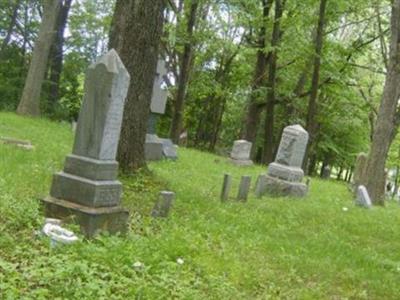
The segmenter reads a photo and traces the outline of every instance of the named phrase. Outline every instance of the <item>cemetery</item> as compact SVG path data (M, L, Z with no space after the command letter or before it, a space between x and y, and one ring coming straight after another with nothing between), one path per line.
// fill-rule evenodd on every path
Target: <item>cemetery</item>
M0 299L398 299L400 272L400 137L398 133L400 112L398 87L400 83L400 1L368 3L356 0L359 10L355 12L349 2L321 0L311 3L274 0L242 2L185 1L15 0L7 4L0 2L0 147Z

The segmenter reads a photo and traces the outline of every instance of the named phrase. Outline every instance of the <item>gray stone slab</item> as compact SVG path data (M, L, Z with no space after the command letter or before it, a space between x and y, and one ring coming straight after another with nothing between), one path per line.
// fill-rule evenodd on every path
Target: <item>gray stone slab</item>
M118 180L104 181L97 181L61 172L54 174L50 195L52 197L77 203L91 207L106 207L119 205L122 189L122 185Z
M96 63L90 66L87 72L85 81L83 105L80 111L73 150L73 154L102 160L115 160L119 139L124 106L125 101L129 85L130 77L122 62L114 50L110 50L107 54L99 58Z
M64 168L64 172L67 173L78 176L93 180L113 180L117 178L118 172L118 162L112 161L98 160L75 155L71 154L66 157Z
M252 145L252 143L245 140L236 140L234 142L230 156L233 160L250 160L250 156Z
M275 163L271 163L268 167L268 175L272 177L276 177L285 180L292 182L301 182L303 177L304 177L304 173L302 169L298 167L293 167L284 165L277 163L273 162Z
M298 125L292 125L285 128L282 135L275 162L280 164L295 167L301 167L304 157L307 146L309 136L306 130L302 126Z
M34 148L30 141L26 140L22 140L8 137L0 137L0 142L4 143L2 144L7 144L17 146L15 147L21 148L25 150L33 150Z
M258 198L260 198L265 194L266 184L267 183L266 178L267 175L263 174L262 174L258 176L255 187L255 196Z
M152 211L152 216L155 217L168 217L169 213L170 210L173 204L175 197L175 193L168 191L164 191L160 192L159 197Z
M360 185L357 189L357 195L355 203L358 207L359 206L366 208L371 208L372 204L370 197L366 188L364 185Z
M248 195L250 188L251 180L251 176L242 176L241 179L239 186L239 188L237 198L238 201L242 201L243 202L247 201Z
M229 161L235 165L240 166L252 166L254 164L252 160L239 160L230 158Z
M156 135L152 134L146 134L145 149L145 156L146 160L153 161L161 160L163 157L163 143L161 139Z
M222 188L220 198L221 201L224 202L228 200L229 198L229 194L231 189L232 181L232 176L229 174L224 174L224 176Z
M178 146L174 144L173 143L170 139L161 139L163 145L162 148L163 155L168 159L176 160L178 157Z
M308 189L307 185L299 182L291 182L287 181L277 178L269 176L266 176L266 186L265 191L267 195L278 197L282 197L286 196L298 198L304 197L307 195Z

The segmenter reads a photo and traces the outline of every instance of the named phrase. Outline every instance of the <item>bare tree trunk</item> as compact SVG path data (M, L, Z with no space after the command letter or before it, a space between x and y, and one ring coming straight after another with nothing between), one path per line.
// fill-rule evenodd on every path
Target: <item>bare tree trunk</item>
M40 98L42 87L46 72L50 48L54 35L54 30L61 3L59 0L45 0L44 3L43 16L39 31L37 40L36 40L28 73L20 102L17 109L17 113L23 115L40 116Z
M280 25L280 20L282 16L283 12L283 8L281 0L275 0L275 12L274 21L271 44L272 49L268 73L268 81L267 86L268 90L267 95L267 99L266 114L264 132L264 150L263 155L262 162L267 164L273 161L274 133L274 112L276 100L276 77L278 54L278 46L281 38Z
M372 144L369 154L365 175L363 182L365 183L373 204L378 205L384 205L384 189L382 192L382 181L385 176L385 164L390 146L392 137L395 130L395 125L396 109L400 93L400 4L400 0L395 0L392 5L391 28L391 37L389 58L388 65L388 71L386 77L384 89L374 131Z
M313 151L316 138L317 124L316 120L318 92L319 86L320 72L321 58L323 42L325 21L325 16L326 6L327 0L320 0L319 17L316 38L315 43L314 66L312 80L311 91L308 106L307 119L307 123L306 127L310 137L308 149L305 156L304 161L304 167L305 167L309 156ZM303 169L306 171L306 168Z
M8 29L7 28L7 33L5 37L2 42L2 44L0 50L0 57L2 57L5 49L9 42L15 26L17 21L18 13L21 2L21 0L16 0L15 4L13 8L13 14L12 14Z
M50 74L49 79L50 83L49 102L49 111L54 113L55 106L59 99L59 86L63 63L63 54L64 36L64 32L66 27L68 16L69 11L71 6L72 0L64 0L57 19L56 31L56 35L51 48L50 53L49 62L50 60Z
M181 58L180 65L180 72L178 80L178 87L175 102L174 109L174 113L171 126L170 136L172 140L175 144L179 144L179 137L181 132L183 119L184 105L189 77L191 67L192 63L192 56L193 52L192 41L193 32L198 8L198 0L192 0L188 17L187 25L186 30L187 40L185 41L183 54Z
M144 150L145 138L147 127L147 123L150 107L153 83L155 78L158 55L158 51L162 29L163 21L163 17L162 13L164 9L165 1L161 0L117 0L111 27L110 36L109 48L114 48L118 52L131 77L130 85L125 106L118 152L117 159L123 172L129 174L134 172L141 168L146 168Z

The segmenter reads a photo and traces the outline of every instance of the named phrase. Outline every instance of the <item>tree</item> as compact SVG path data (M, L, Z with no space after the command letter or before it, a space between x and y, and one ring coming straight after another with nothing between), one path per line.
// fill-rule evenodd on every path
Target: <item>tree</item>
M310 137L309 144L306 156L304 160L306 163L309 154L316 155L312 152L314 151L313 147L316 139L317 127L316 117L317 111L317 104L319 85L320 71L322 50L324 34L325 19L325 15L326 7L327 0L321 0L320 3L318 23L317 30L316 29L315 48L312 81L311 86L311 90L308 104L307 119L306 127ZM314 166L313 162L310 162L310 170L313 170Z
M49 73L50 88L49 97L49 111L53 112L55 108L55 104L59 101L59 92L60 80L63 64L63 55L64 37L64 33L67 23L68 15L71 5L72 0L65 0L61 2L61 6L58 17L57 17L55 38L52 45L50 52L49 61L50 68Z
M125 106L118 152L117 159L123 172L129 174L141 168L146 168L144 152L145 137L147 129L147 121L149 112L158 55L158 51L162 29L164 2L163 0L117 0L113 18L111 25L110 35L109 48L114 48L119 54L131 77L130 85Z
M389 149L395 135L398 118L396 111L400 94L400 4L400 0L395 0L392 4L392 10L390 27L391 31L390 47L388 67L384 88L376 122L373 135L373 139L370 150L366 168L365 177L361 180L366 186L372 201L376 205L384 205L384 199L385 162L388 156Z
M20 7L21 1L22 0L16 0L13 7L12 14L9 25L7 31L6 35L1 44L0 53L0 57L3 55L5 48L8 44L11 38L12 34L13 31L17 21L18 12Z
M275 0L275 12L273 29L272 33L271 46L273 50L271 52L270 62L268 68L267 96L266 107L266 112L264 130L264 150L262 162L268 164L273 161L274 133L274 112L276 101L276 85L278 54L278 48L282 33L280 28L280 24L283 13L283 7L285 1L281 2L281 0Z
M189 6L187 14L186 33L186 39L184 44L184 48L180 58L179 72L176 97L175 102L174 109L174 113L171 126L170 136L172 140L175 144L179 144L179 138L182 128L183 115L184 109L184 105L189 78L193 57L193 48L192 41L193 33L199 6L199 0L191 0Z
M42 23L41 23L38 36L34 48L31 62L20 102L17 109L17 114L36 116L40 115L40 99L42 86L45 76L48 60L50 48L53 40L55 31L54 29L61 5L61 1L57 0L45 0L44 2Z

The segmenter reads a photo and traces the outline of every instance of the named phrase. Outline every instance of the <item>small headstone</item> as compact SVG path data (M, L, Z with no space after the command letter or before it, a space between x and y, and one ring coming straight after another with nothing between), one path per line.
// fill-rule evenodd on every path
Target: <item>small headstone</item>
M239 201L243 201L243 202L247 201L248 194L250 189L251 180L251 176L242 176L241 179L238 192L237 199Z
M13 146L27 150L33 150L34 148L34 146L30 143L32 142L27 140L23 140L7 137L0 137L0 141L4 144L15 145Z
M221 194L220 198L222 202L226 201L229 199L229 195L231 187L232 182L232 178L230 174L224 174L223 184L222 187Z
M72 132L76 132L77 124L77 122L76 121L72 121L71 124L71 126Z
M369 208L372 206L372 203L367 190L365 186L364 185L360 185L357 189L357 195L355 204L362 207Z
M324 179L329 179L331 176L331 170L329 166L325 166L322 171L322 176L320 176Z
M355 188L356 192L357 191L357 187L361 184L361 181L365 171L367 164L368 155L365 153L362 152L357 155L354 171L354 175L353 180Z
M255 194L257 198L261 198L262 196L265 192L267 175L263 174L262 174L258 176L255 187Z
M152 216L155 217L168 217L169 212L173 204L175 197L175 193L168 191L164 191L160 192L159 197L152 211Z
M71 215L75 216L83 232L87 237L91 237L100 231L107 231L111 233L124 232L127 228L128 211L119 206L122 189L122 184L117 180L118 164L115 159L117 151L125 101L129 85L130 77L127 71L115 50L112 49L89 67L85 79L84 98L79 117L72 154L66 157L64 170L54 175L49 197L43 199L47 217L66 218Z
M299 125L291 125L293 126L288 126L284 129L275 161L268 166L268 174L266 180L266 192L274 196L285 196L302 197L306 195L308 190L307 185L302 183L304 173L301 168L305 153L308 141L308 134L306 130Z
M252 143L245 140L236 140L233 145L232 150L230 154L230 161L235 164L241 166L248 166L253 164L253 163L250 158Z

